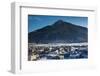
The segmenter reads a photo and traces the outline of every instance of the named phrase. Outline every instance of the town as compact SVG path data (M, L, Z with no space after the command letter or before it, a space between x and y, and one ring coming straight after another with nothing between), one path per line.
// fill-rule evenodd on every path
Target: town
M53 60L56 59L54 60L65 59L83 59L81 58L85 59L83 58L88 58L88 44L84 42L85 43L64 43L50 44L39 44L29 43L28 46L28 59L29 61L44 60Z

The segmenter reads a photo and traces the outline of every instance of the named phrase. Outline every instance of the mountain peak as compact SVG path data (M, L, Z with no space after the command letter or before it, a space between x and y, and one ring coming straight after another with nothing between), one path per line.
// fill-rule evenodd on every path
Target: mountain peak
M57 21L52 25L57 26L55 25L59 26L63 27L61 26L71 25L75 25L69 22L66 22L62 20L59 20Z
M57 22L61 22L61 23L65 21L61 20L58 20Z
M63 24L65 22L63 20L59 20L57 21L53 24L58 25Z

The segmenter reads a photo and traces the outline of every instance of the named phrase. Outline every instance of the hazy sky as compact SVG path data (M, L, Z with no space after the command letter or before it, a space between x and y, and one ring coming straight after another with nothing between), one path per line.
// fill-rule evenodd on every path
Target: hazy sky
M58 20L62 20L66 22L71 22L69 23L75 24L80 26L87 27L88 23L88 17L81 17L77 16L79 17L75 16L52 16L48 15L50 16L44 15L28 15L28 32L31 32L38 29L46 26L51 25Z

